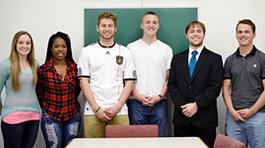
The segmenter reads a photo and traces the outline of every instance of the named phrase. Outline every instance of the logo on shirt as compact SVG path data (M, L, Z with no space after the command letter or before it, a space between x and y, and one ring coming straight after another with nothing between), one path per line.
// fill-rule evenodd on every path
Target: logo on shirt
M110 55L110 52L108 51L104 54L109 55Z
M116 62L119 66L120 65L123 63L123 56L121 56L117 55L116 58Z

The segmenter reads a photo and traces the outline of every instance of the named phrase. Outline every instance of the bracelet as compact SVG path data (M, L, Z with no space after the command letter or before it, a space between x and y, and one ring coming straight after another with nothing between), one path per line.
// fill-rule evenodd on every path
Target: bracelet
M159 96L162 101L164 98L163 96L159 94L158 96Z
M100 107L94 112L96 113L102 108Z

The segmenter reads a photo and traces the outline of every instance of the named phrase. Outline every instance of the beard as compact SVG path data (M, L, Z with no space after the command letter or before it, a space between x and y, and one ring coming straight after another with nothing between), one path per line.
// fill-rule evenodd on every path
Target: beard
M202 46L203 42L204 41L201 41L198 43L189 42L191 46L198 47Z

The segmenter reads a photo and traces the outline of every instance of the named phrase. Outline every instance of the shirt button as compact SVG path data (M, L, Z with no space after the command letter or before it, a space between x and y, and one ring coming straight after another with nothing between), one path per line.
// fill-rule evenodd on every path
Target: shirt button
M189 90L190 89L193 87L189 86Z

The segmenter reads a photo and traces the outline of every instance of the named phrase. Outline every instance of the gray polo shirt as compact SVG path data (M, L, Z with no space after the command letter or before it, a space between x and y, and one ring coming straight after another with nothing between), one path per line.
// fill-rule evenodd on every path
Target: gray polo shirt
M257 100L263 91L264 90L262 82L263 79L265 79L265 54L254 46L252 50L249 54L244 57L239 53L239 49L234 53L227 58L225 63L224 70L224 79L231 79L231 95L233 104L235 109L238 110L238 109L251 108ZM261 111L265 111L265 106L264 106L259 110Z

